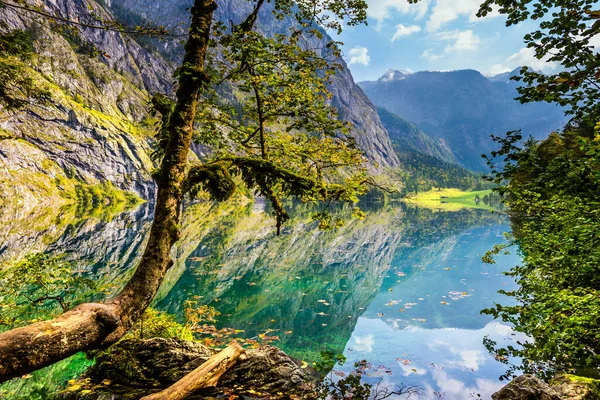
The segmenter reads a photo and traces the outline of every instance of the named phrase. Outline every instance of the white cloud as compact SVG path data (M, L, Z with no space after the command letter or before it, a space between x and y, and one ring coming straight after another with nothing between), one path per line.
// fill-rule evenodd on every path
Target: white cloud
M400 38L412 35L412 34L417 33L421 31L421 27L417 25L413 25L407 26L402 24L398 24L396 27L396 31L393 37L392 36L392 41L394 41Z
M541 60L535 57L535 50L531 48L523 48L516 53L507 58L507 60L503 63L494 65L490 70L490 74L497 74L514 70L516 67L527 66L536 70L540 70L544 72L549 73L557 69L559 64L556 62L548 62L547 57Z
M489 73L491 76L496 75L512 71L510 68L502 64L495 64L490 68Z
M434 61L440 59L444 57L444 55L435 53L433 49L429 48L431 49L426 49L421 55L421 57L427 59L431 61Z
M370 65L370 57L368 53L368 48L359 46L358 46L349 50L350 61L349 62L350 65L354 64L358 64L366 66Z
M592 37L589 41L589 45L593 47L596 52L600 52L600 34L596 34L596 35Z
M372 335L369 335L365 336L355 336L354 338L355 344L353 347L353 349L360 352L364 352L371 353L375 344L374 336Z
M429 9L430 0L422 0L416 4L410 4L405 0L367 0L368 6L367 13L368 17L376 21L377 22L376 29L380 30L384 21L387 19L391 18L391 12L394 11L404 14L409 14L414 16L418 19L423 18Z
M433 32L439 30L442 26L463 16L468 16L469 21L473 22L478 20L477 13L481 4L481 0L437 0L437 1L427 22L426 26L428 31ZM500 15L496 12L492 12L487 15L486 18L496 17Z
M461 30L456 30L452 31L439 32L432 37L437 41L448 42L443 51L444 52L437 53L431 48L426 50L422 53L421 57L432 61L437 60L454 53L459 53L467 51L474 51L478 49L478 46L481 41L479 37L471 30L459 31Z
M466 30L464 31L456 30L454 31L442 32L436 35L439 40L452 42L448 44L444 50L445 54L450 54L455 52L470 51L477 50L480 40L478 36L474 34L472 30Z

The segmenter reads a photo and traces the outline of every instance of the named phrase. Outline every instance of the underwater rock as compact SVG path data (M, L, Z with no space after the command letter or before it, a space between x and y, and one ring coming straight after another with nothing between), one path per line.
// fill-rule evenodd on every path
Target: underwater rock
M153 339L129 339L121 341L107 350L97 355L96 362L79 381L69 387L60 397L65 400L101 400L108 399L121 400L138 399L143 396L163 390L179 380L202 364L215 353L211 350L199 343L176 339L151 338ZM286 355L283 351L271 346L247 350L247 359L239 362L222 376L216 388L204 389L188 398L206 399L215 398L225 395L250 395L255 398L307 398L321 378L313 369Z

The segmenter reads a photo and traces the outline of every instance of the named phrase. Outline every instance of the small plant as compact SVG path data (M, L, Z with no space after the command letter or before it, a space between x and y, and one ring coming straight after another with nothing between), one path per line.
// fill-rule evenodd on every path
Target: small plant
M330 352L321 352L322 360L315 364L315 369L319 372L323 373L323 368L330 368L324 372L329 371L316 393L319 399L336 400L346 400L350 399L363 400L383 400L395 396L405 396L409 397L422 394L422 389L418 387L401 385L392 390L390 387L380 385L384 379L380 379L373 383L362 382L369 372L383 370L384 373L391 374L391 370L385 367L381 366L374 370L373 366L365 360L360 361L354 364L355 370L347 374L333 369L335 364L342 365L346 362L346 358L341 354L335 355Z
M178 323L174 316L157 310L152 308L147 308L142 316L128 333L125 338L135 338L144 339L158 337L167 339L176 338L187 340L193 340L194 338L192 333L186 325Z
M71 308L76 299L87 289L95 289L95 282L75 272L73 266L60 257L56 257L41 253L26 255L23 259L6 266L0 271L0 324L9 327L13 327L37 320L48 318L59 312L64 312Z

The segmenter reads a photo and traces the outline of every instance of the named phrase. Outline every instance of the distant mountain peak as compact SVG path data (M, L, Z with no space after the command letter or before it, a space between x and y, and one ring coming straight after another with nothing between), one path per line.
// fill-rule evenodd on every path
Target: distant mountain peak
M521 67L517 67L511 71L508 71L503 73L492 75L487 75L486 77L492 82L509 82L513 76L521 75L520 74Z
M388 69L378 81L382 82L386 82L402 80L406 78L410 73L410 72L391 69Z

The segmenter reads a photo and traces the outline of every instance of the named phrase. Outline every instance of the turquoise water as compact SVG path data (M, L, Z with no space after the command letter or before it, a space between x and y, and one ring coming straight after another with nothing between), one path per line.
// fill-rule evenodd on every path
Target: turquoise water
M497 379L506 369L483 348L482 339L487 335L501 343L516 339L509 327L480 314L480 310L506 300L497 291L514 287L514 283L501 274L520 261L516 254L499 256L495 265L483 265L481 255L502 241L502 234L510 229L503 216L480 210L446 213L382 203L368 206L366 220L351 220L341 229L330 232L319 231L309 219L297 219L277 237L264 207L259 204L208 211L201 205L191 206L184 215L182 239L174 251L176 262L161 288L154 306L183 320L185 300L193 298L218 310L218 326L239 329L243 337L256 338L263 334L280 338L272 344L309 363L319 360L321 352L343 353L347 358L346 364L335 368L343 372L352 371L354 362L366 359L378 370L366 379L392 387L400 384L420 386L424 391L424 398L466 399L470 397L486 399L503 384ZM34 250L62 254L82 272L96 280L106 296L119 290L135 266L151 221L151 210L147 206L103 221L94 220L76 221L57 232L17 232L0 242L0 258L9 259Z
M482 308L489 307L495 302L507 302L497 291L501 289L508 290L516 285L501 273L520 261L516 255L499 256L495 265L482 264L480 255L502 240L501 234L510 228L500 223L494 226L472 228L442 241L425 247L419 256L410 258L402 250L394 256L394 267L387 276L381 291L359 319L343 353L349 358L342 371L349 371L354 362L364 359L387 367L390 372L380 373L384 385L393 386L400 384L421 386L425 391L425 398L463 399L480 396L487 399L503 385L498 379L506 368L495 360L482 345L483 336L487 336L500 343L515 340L512 329L479 313ZM429 251L437 254L432 258L428 258Z

